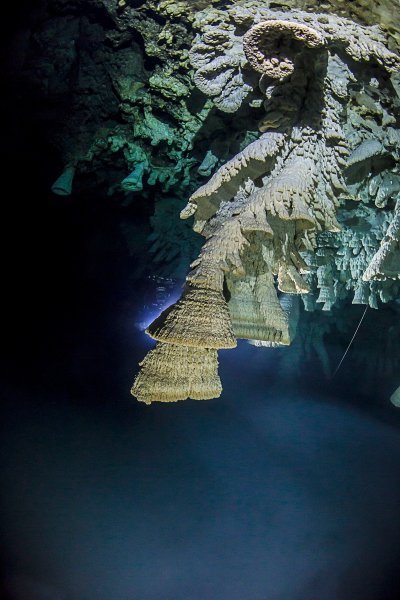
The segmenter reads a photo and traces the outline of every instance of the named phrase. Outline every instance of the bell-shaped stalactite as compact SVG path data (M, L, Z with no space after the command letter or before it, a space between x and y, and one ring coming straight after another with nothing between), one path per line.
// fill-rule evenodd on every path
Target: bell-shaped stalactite
M231 296L228 305L236 338L274 342L286 345L290 344L289 323L287 315L282 308L277 295L272 274L264 273L256 278L251 276L244 279L228 279L228 288Z
M216 350L205 348L198 348L159 342L154 349L149 352L140 364L141 368L130 391L138 400L148 404L155 401L166 402L173 402L189 398L202 400L216 398L221 394L222 388L218 372L218 362Z
M392 220L384 237L380 244L379 249L373 257L363 276L363 281L394 279L400 279L400 198L397 202L395 210L393 214Z

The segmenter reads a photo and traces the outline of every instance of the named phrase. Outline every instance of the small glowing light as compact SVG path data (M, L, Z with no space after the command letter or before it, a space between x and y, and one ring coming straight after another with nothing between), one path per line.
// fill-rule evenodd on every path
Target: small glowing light
M145 307L145 312L143 316L140 320L135 323L136 327L142 331L144 331L162 312L171 306L176 303L180 296L180 294L176 293L173 296L169 297L165 303L161 305L156 305L149 307Z
M150 324L160 315L162 311L169 307L172 303L171 301L171 304L165 306L165 307L161 308L158 310L150 311L145 314L143 319L139 322L137 324L138 329L142 330L140 331L145 331Z

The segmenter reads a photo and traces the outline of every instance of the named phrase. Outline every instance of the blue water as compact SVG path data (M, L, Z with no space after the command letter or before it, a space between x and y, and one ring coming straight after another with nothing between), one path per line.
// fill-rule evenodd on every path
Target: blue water
M35 277L42 285L40 295L19 314L24 342L14 342L20 359L9 358L4 388L1 475L3 493L1 510L4 597L19 600L393 600L399 597L400 489L400 420L398 412L374 390L366 397L348 380L329 385L319 376L320 364L308 365L301 384L275 375L275 352L257 349L242 341L237 350L221 352L220 359L224 391L221 399L146 406L135 401L128 393L138 363L152 343L136 327L147 282L131 282L121 248L99 256L96 244L86 242L98 234L99 222L88 232L80 208L56 208L52 223L59 226L57 235L49 234L61 271L51 274L51 261L42 261ZM82 240L77 234L72 242L68 230L75 221L82 222ZM111 220L101 232L112 241L118 237ZM37 255L28 259L38 265Z

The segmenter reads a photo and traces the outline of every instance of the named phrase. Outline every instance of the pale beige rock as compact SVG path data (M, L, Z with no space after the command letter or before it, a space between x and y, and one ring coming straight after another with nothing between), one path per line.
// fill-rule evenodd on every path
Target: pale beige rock
M300 313L300 304L298 296L291 294L282 294L279 298L279 302L287 317L289 324L289 343L291 344L294 340L296 336ZM287 345L286 343L253 339L248 339L249 343L257 347L266 348L281 348Z
M194 76L195 85L205 94L213 97L214 104L223 111L229 113L236 112L253 88L243 79L242 68L245 58L241 46L241 40L235 38L232 31L212 27L205 32L202 40L195 40L189 53L191 63L196 70Z
M309 157L297 157L287 161L279 173L274 177L270 178L264 186L255 193L252 204L256 205L261 203L267 213L278 217L282 220L295 221L300 229L315 228L316 220L311 210L315 192L315 177L317 169L317 162Z
M239 221L242 233L247 234L258 232L262 233L268 237L273 237L274 233L267 219L267 215L264 207L260 204L253 203L246 206L239 215Z
M304 233L300 228L300 232L296 232L297 225L297 221L293 220L284 220L279 217L269 215L268 220L272 228L274 235L272 240L264 241L262 252L263 259L273 274L277 276L277 287L281 292L291 294L308 293L310 288L306 281L303 279L302 275L308 272L309 268L300 254L299 249L301 245Z
M170 344L158 343L154 349L149 352L140 364L141 369L136 378L132 387L131 392L138 400L148 404L155 401L164 402L173 402L189 398L202 400L219 397L222 391L222 387L217 371L218 365L217 352L211 349L197 348Z
M286 261L282 261L282 262L279 266L277 276L278 281L277 285L279 290L285 293L300 294L304 294L309 293L310 289L309 285L305 282L298 272L296 268L292 265L287 263Z
M235 112L250 95L253 84L251 70L262 73L279 82L293 74L298 55L309 52L308 60L313 63L316 50L326 48L334 51L338 48L356 62L376 62L390 74L396 74L400 67L400 57L387 47L387 37L366 12L364 7L359 11L373 27L367 27L345 17L357 14L358 3L342 3L338 0L333 0L324 4L324 10L334 7L332 11L342 15L315 12L318 7L314 4L301 1L285 2L279 8L279 1L272 10L267 2L255 2L251 0L240 0L225 9L209 9L196 15L194 25L200 32L190 52L191 61L203 92L212 97L217 107L226 112ZM388 14L384 12L384 24L389 33L393 34L396 24L388 19ZM305 8L311 8L314 12L304 12ZM244 28L249 29L243 36L241 32ZM377 6L379 14L381 5ZM383 0L389 3L394 0Z
M234 197L247 179L255 179L271 170L275 158L284 144L286 136L282 133L268 132L251 144L221 167L217 171L208 182L191 195L187 205L180 215L183 220L196 213L196 220L207 221L216 213L220 205Z
M237 338L275 342L284 345L290 344L291 340L289 333L289 321L287 313L283 310L277 296L272 274L265 273L256 277L250 276L240 280L232 278L227 279L228 288L231 295L228 305L232 321L233 329Z
M296 337L298 325L300 317L300 299L299 295L289 294L284 294L284 293L280 295L279 300L282 308L286 314L289 322L289 335L290 343L292 343Z
M156 340L167 343L200 348L234 348L237 344L232 329L228 308L222 292L191 285L187 285L180 300L176 303L161 313L159 317L146 329L146 333Z
M392 279L400 279L400 199L398 199L392 220L385 235L380 244L378 251L376 252L362 277L364 281Z

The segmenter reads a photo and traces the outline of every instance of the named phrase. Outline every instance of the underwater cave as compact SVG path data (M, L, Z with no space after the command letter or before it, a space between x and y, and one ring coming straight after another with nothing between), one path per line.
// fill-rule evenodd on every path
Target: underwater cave
M7 600L396 600L400 599L400 25L399 1L287 0L22 0L11 5L2 23L3 190L4 224L4 358L2 363L1 540L0 598Z

